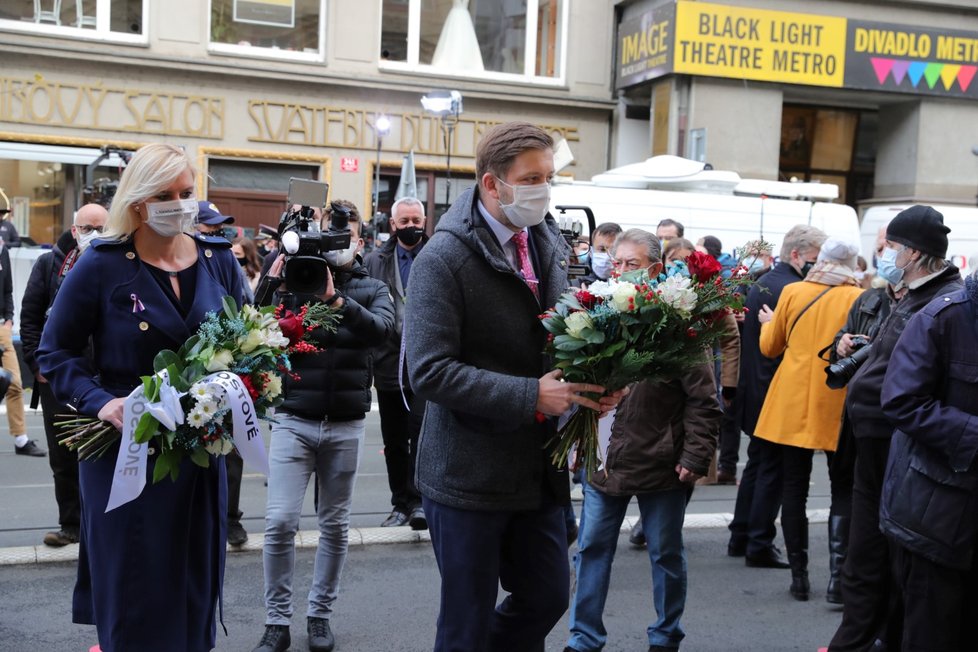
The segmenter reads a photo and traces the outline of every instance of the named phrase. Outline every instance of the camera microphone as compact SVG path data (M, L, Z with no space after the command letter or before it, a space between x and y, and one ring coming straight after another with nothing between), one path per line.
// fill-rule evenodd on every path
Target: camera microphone
M281 242L283 247L288 254L294 254L299 250L300 239L298 234L294 231L287 231L281 235Z

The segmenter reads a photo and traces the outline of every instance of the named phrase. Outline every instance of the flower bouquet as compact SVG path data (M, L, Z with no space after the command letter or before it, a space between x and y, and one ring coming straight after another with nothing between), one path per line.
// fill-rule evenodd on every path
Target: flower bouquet
M720 264L711 256L697 252L653 280L645 270L626 273L617 278L594 283L585 290L573 289L563 294L555 307L540 317L549 332L547 350L567 381L600 384L611 393L633 382L648 379L669 380L704 361L705 352L725 333L724 319L728 312L743 311L743 293L734 290L749 283L741 266L727 279L722 278ZM571 449L577 449L575 468L583 468L589 478L599 466L597 411L579 408L561 426L555 439L552 460L558 466L566 465Z
M305 305L298 314L279 308L244 306L239 310L231 297L224 297L222 312L208 314L197 330L177 351L163 350L154 357L154 375L141 377L142 383L125 400L122 434L112 425L91 417L77 417L57 422L66 429L60 443L77 452L80 460L99 458L115 441L122 439L108 509L138 497L145 483L147 448L151 443L158 453L153 474L154 483L168 476L176 480L182 460L188 456L197 466L208 467L211 455L226 455L236 447L249 465L267 472L267 462L256 419L270 420L269 411L282 402L283 375L293 376L289 355L319 351L308 339L315 327L335 331L339 312L321 304ZM118 483L120 501L114 501ZM125 482L133 483L129 490L123 487Z

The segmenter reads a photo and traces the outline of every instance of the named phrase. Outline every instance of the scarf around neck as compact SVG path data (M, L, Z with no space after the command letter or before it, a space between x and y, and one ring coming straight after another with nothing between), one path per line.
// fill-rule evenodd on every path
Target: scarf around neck
M845 265L833 261L825 260L815 264L804 280L810 282L833 286L847 285L858 286L859 284L855 277L852 269Z

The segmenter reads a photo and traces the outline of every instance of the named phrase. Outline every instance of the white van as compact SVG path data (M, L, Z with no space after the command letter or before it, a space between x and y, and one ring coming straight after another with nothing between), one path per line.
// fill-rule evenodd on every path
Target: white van
M731 253L748 242L762 237L774 245L774 254L779 256L783 235L794 226L800 224L814 225L828 234L859 242L860 231L856 211L847 205L832 203L838 196L838 187L833 184L776 182L760 180L745 180L733 172L704 169L703 163L672 156L656 156L642 163L617 168L595 176L590 182L570 181L555 177L551 195L551 213L560 221L560 206L588 206L594 212L596 223L617 222L623 229L641 228L654 233L661 219L669 218L684 224L686 238L694 243L701 237L712 235L720 239L724 252ZM583 221L583 213L567 210L565 217ZM872 247L863 251L872 253Z
M978 208L971 206L940 204L933 204L932 207L944 216L944 222L951 230L947 237L949 243L947 257L961 272L965 276L975 271L969 265L969 258L978 254ZM879 229L886 224L901 211L913 205L912 203L872 205L864 208L861 230L862 246L863 251L872 254Z

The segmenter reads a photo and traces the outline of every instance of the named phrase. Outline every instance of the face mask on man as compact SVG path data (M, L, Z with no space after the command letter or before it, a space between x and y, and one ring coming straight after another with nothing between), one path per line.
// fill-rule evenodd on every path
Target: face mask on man
M881 255L876 259L877 271L877 275L884 279L892 285L896 286L903 278L905 269L896 266L896 258L903 249L897 250L885 247Z
M146 225L162 237L174 237L184 232L189 231L198 213L198 202L193 199L146 203L147 213Z
M395 236L400 243L406 247L411 247L420 242L424 233L423 227L411 226L395 229Z
M90 245L94 239L101 236L101 232L99 231L93 230L88 233L84 233L80 230L77 230L78 235L76 239L77 245L80 253L83 253Z
M533 185L511 185L496 177L500 183L512 189L513 195L513 201L506 205L500 200L499 205L506 217L514 227L521 229L538 225L543 221L549 208L551 188L550 183L545 183Z
M611 255L606 252L593 251L591 254L591 267L596 277L602 280L607 280L611 275L614 268L614 264Z
M807 277L812 268L814 267L815 263L810 261L806 261L803 265L800 272L803 278Z
M355 257L358 244L358 240L351 238L350 246L346 249L342 250L329 251L322 253L326 260L333 268L341 268L353 261Z
M765 268L765 261L759 258L755 257L748 263L747 269L747 273L749 274L757 272Z

